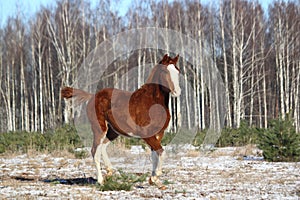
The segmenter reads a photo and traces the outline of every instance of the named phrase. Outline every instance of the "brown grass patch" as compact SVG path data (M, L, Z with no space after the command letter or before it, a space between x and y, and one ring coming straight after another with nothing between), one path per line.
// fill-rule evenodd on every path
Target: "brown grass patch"
M191 150L187 152L187 157L199 157L200 156L200 152L196 150Z
M247 156L252 155L256 156L260 155L260 151L261 152L256 146L257 145L252 144L248 144L248 145L241 147L237 147L235 151L232 156Z
M75 159L75 155L74 154L69 152L70 151L64 150L60 150L62 151L57 150L55 152L54 150L51 154L50 152L50 156L55 157L59 157L66 158Z

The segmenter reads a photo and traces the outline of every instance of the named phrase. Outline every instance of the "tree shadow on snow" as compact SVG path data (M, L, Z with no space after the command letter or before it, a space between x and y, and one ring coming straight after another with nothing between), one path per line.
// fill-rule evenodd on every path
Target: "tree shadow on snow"
M89 178L75 178L65 179L61 178L49 179L38 180L46 183L56 184L73 185L95 185L97 182L97 180L91 177L87 177ZM16 180L24 182L30 182L35 181L38 179L32 178L23 177L19 176L21 177L12 177Z
M97 180L91 177L87 177L89 178L77 178L63 179L59 178L53 179L49 179L43 180L43 182L48 183L58 184L71 185L93 185L97 183Z

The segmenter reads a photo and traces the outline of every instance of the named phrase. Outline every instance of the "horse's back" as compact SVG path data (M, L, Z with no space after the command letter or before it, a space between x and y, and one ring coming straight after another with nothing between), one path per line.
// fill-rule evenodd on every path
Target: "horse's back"
M103 89L98 91L95 95L95 99L94 99L96 107L97 106L98 106L102 107L102 111L106 109L104 108L111 109L111 106L115 104L120 103L120 101L123 101L129 99L132 93L130 92L114 88L105 88Z
M117 105L115 104L120 104L120 100L122 103L125 99L129 99L131 94L130 92L125 91L113 88L106 88L99 90L94 96L94 97L90 99L87 106L87 110L88 116L91 120L92 118L96 119L98 116L98 121L100 117L105 117L107 112L111 110L112 106L114 106L121 107L125 105Z

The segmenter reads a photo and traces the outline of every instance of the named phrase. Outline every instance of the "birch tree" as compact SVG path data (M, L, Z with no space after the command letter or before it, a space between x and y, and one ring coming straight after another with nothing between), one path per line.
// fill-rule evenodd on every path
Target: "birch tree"
M274 46L277 74L277 83L278 87L280 116L284 118L287 113L292 113L294 117L296 127L299 131L299 77L298 79L299 73L299 54L299 22L300 18L299 7L300 5L292 2L287 3L277 1L270 9L270 21L271 27L273 31L272 36L274 42Z
M63 1L62 3L58 3L58 7L54 16L48 16L47 23L47 27L51 40L52 44L54 47L57 55L58 61L61 80L61 88L67 85L71 85L74 80L75 76L75 72L77 68L80 64L80 58L78 58L76 50L78 51L77 44L76 35L78 26L76 25L80 24L80 17L78 9L78 3L76 0L75 2ZM59 93L59 110L63 110L64 122L70 123L72 116L71 101L65 101L65 108L63 109L61 103L62 99Z
M18 102L19 93L17 85L18 85L18 80L20 80L20 76L18 76L19 72L17 64L18 64L16 47L18 43L17 38L16 22L14 18L9 18L7 24L7 25L4 31L4 45L6 46L5 53L5 60L6 70L5 68L6 76L5 83L6 89L5 93L8 111L7 115L8 129L10 131L14 131L20 129L18 122L19 119L16 114L21 110L17 109L19 101Z
M0 132L5 131L5 129L7 126L7 119L8 107L7 98L5 94L5 90L2 88L5 88L5 81L6 83L5 76L6 72L5 70L3 61L4 57L4 48L3 43L4 45L3 36L3 32L4 31L0 30L0 75L2 82L1 80L0 87L0 100L1 104L0 109Z
M232 125L232 120L231 115L232 117L230 99L229 80L228 76L229 74L228 70L227 51L225 33L226 29L225 31L224 7L223 2L224 1L220 0L219 13L219 17L221 40L222 54L223 58L224 74L224 79L225 91L227 107L227 112L226 116L227 126L231 127Z
M32 110L34 111L34 119L33 121L34 125L34 129L35 131L39 130L42 132L44 132L44 98L44 86L42 76L44 70L43 69L43 65L42 61L44 57L45 49L46 51L44 44L43 46L44 36L42 31L43 29L43 23L42 18L38 16L31 29L32 37L31 35L32 41L32 46L31 50L32 56L32 66L35 70L33 75L34 79L33 85L32 85L34 93L34 105Z

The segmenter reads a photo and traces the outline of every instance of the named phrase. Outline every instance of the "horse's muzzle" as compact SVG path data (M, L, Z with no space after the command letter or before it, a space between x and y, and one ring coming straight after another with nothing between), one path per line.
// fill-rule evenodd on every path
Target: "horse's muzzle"
M174 97L179 97L181 94L181 89L179 88L171 92L171 96Z

